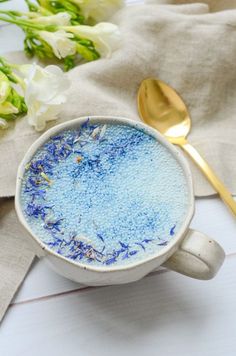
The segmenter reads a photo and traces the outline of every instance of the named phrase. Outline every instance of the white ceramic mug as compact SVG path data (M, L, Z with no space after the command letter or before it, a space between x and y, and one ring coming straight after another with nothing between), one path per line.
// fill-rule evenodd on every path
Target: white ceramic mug
M104 266L101 268L95 266L82 264L69 259L53 251L36 236L28 224L23 213L20 201L21 182L24 174L26 162L27 164L38 149L52 136L57 134L61 131L69 129L77 128L85 121L86 117L79 118L56 126L50 129L41 136L29 149L20 165L18 170L15 202L16 210L20 221L27 231L35 247L36 254L40 257L44 257L50 264L56 272L72 280L87 285L106 285L127 283L138 280L161 265L185 275L202 280L210 279L216 274L223 262L225 255L223 250L217 242L203 234L194 230L188 228L194 213L194 198L191 173L188 165L182 154L161 135L158 132L144 124L133 121L125 118L113 117L92 116L89 121L92 123L121 124L143 129L142 130L153 137L164 146L166 147L179 163L185 175L188 188L189 196L188 211L180 229L167 245L153 255L139 261L118 267Z

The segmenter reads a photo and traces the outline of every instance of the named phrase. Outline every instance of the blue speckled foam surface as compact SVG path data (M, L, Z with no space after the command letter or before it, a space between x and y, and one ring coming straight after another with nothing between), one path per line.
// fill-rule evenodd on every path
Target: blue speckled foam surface
M70 259L85 264L100 266L118 266L131 263L149 257L165 246L178 231L187 214L188 200L188 191L185 177L181 167L169 151L152 137L138 129L123 125L105 125L99 124L93 125L86 121L80 129L65 131L53 137L39 150L27 165L22 184L21 197L25 217L32 230L43 242L55 251Z

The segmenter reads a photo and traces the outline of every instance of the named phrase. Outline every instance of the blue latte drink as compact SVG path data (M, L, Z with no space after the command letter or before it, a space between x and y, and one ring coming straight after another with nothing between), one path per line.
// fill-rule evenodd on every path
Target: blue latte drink
M93 124L87 120L80 128L63 131L49 139L36 153L26 165L21 188L21 201L23 212L32 232L49 248L61 255L80 264L101 267L113 266L118 267L138 262L155 255L160 250L165 248L178 231L186 217L188 206L188 190L185 176L179 163L169 151L153 137L141 130L134 127L120 124Z

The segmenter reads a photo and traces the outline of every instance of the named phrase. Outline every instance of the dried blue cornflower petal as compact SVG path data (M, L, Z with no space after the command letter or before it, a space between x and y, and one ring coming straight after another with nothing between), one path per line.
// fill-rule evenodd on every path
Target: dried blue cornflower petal
M62 139L62 135L56 135L51 137L50 136L50 140L57 141L61 141Z
M31 196L33 199L34 200L36 198L40 198L44 200L45 200L46 191L44 190L34 190L36 191L31 191Z
M129 254L131 256L132 256L138 253L138 251L136 250L132 250L134 251L130 251Z
M57 241L52 241L54 242L47 242L46 244L50 247L51 247L57 246Z
M147 243L147 244L155 240L152 239L146 239L142 240L143 243Z
M117 261L115 256L112 257L105 261L105 264L108 265L115 263Z
M134 243L139 246L145 251L146 250L144 245L142 243L138 242Z
M99 252L103 254L105 250L105 246L103 246L102 250L103 251Z
M124 256L123 254L122 260L130 258L129 257L129 253L128 250L125 254Z
M65 142L65 146L66 144L69 148L70 146L70 150L74 145L74 141L76 136L74 132L74 135L72 132L71 135L67 137L66 136Z
M50 142L46 144L45 143L45 147L48 152L49 153L53 156L55 155L57 147L55 143L54 142Z
M78 255L79 260L83 260L81 259L85 256L84 255L81 251Z
M66 145L61 145L57 151L58 156L62 158L66 158L70 155L72 151L70 147Z
M64 219L59 219L55 221L46 221L44 225L45 229L50 230L55 230L59 232L60 232L60 227L61 223L63 220Z
M36 197L39 198L45 199L46 191L47 190L39 189L35 189L34 187L30 187L26 186L24 190L24 193L30 193L30 196L36 198Z
M49 160L43 159L39 159L35 161L33 161L31 162L29 170L36 174L41 173L42 171L46 173L51 173L52 167L52 165L47 161Z
M163 242L156 244L159 246L166 246L168 242L169 241L163 241Z
M104 239L100 233L98 233L96 234L99 239L104 243Z
M41 206L34 203L29 203L27 206L25 211L28 216L33 216L37 218L40 217L44 220L47 214L45 210L50 209L52 208L48 206Z
M80 128L81 126L81 129L86 129L88 127L89 123L89 118L88 118L81 124Z
M31 176L30 176L27 182L27 183L36 188L43 182L37 177L34 177L34 178Z
M175 233L176 223L170 230L170 234L172 237Z
M101 262L104 258L104 254L102 253L101 253L95 249L93 249L95 258L96 260Z
M123 248L121 249L120 249L116 251L117 257L120 257L118 256L127 250Z
M129 248L129 245L124 243L121 241L119 241L119 243L121 246L122 247L126 249Z

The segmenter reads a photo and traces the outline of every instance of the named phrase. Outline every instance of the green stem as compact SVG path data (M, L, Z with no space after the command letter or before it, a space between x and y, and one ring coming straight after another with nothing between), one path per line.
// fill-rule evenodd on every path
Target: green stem
M43 30L55 32L58 28L58 26L54 25L48 25L48 26L32 23L30 21L22 20L14 18L5 18L1 16L0 15L0 20L18 25L21 27L27 27L32 28L38 30Z
M26 85L25 84L25 83L22 78L17 75L14 73L12 73L13 76L22 89L25 90Z
M11 68L9 69L14 68L15 68L16 65L16 67L20 65L13 64L11 63L3 57L1 55L0 57L0 64L4 67Z
M14 18L16 16L22 16L22 13L21 12L12 10L13 11L9 10L0 10L0 13L5 14L9 16Z
M13 69L20 70L21 65L14 64L10 63L4 59L4 58L0 56L0 65L1 63L0 69L3 73L6 72L6 76L7 75L11 77L9 79L15 83L20 85L23 90L25 89L25 84L22 78L20 77L11 70Z
M42 16L40 13L36 12L24 12L23 11L22 16L25 16L31 19L32 18L36 18Z

